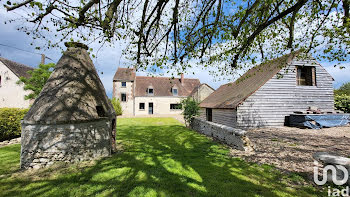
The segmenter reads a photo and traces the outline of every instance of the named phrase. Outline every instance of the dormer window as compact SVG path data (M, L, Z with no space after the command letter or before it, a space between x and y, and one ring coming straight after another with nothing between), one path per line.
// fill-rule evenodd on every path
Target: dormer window
M153 95L154 94L154 90L152 86L149 86L147 90L148 95Z
M172 92L173 96L177 96L178 94L178 89L176 88L172 88Z

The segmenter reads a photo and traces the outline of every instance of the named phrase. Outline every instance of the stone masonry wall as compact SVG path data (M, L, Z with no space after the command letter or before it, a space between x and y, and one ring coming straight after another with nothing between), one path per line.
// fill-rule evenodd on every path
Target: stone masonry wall
M219 140L219 141L223 142L236 149L245 151L251 149L251 144L247 136L245 136L246 132L245 130L230 127L223 125L207 121L201 119L196 117L197 118L194 118L190 126L194 130L207 136L212 137Z
M112 147L111 142L111 120L104 118L102 119L83 123L65 124L55 124L51 125L45 124L29 124L22 121L21 150L21 168L38 168L50 165L57 161L70 162L74 162L86 160L90 160L111 155L111 151Z

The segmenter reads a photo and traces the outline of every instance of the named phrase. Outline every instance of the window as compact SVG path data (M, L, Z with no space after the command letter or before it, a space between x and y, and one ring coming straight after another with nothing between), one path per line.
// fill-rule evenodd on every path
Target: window
M145 110L145 103L139 103L139 110Z
M172 91L173 95L176 96L178 95L178 89L177 88L173 88Z
M96 106L96 110L99 117L106 117L104 109L102 106Z
M148 94L153 95L154 93L153 88L148 88Z
M126 87L126 82L121 82L122 87Z
M315 67L309 66L297 66L297 74L296 72L297 78L297 85L300 86L316 86L316 78Z
M206 108L206 120L208 121L212 121L212 109L210 108Z
M121 93L121 100L122 102L126 102L126 94L125 93Z
M180 104L170 104L170 108L171 110L182 109L182 105Z

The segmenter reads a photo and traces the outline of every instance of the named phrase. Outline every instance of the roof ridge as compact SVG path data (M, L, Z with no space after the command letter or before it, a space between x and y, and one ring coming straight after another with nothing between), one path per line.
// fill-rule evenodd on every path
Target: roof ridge
M24 64L20 63L7 59L3 57L0 57L0 61L10 70L19 78L21 77L25 77L27 78L31 76L27 73L27 72L31 70L34 70L35 68L28 66Z
M251 68L236 80L222 85L213 93L203 100L200 106L202 107L217 108L234 108L246 99L255 92L282 69L288 65L292 60L300 54L301 50L297 50L279 57L264 62ZM260 75L256 76L258 72L261 72ZM279 63L279 61L283 61L283 63ZM242 82L243 84L244 87L242 87Z
M33 67L29 66L22 63L17 62L3 57L0 57L0 62L2 59L6 61L10 61L22 66L32 69L36 69ZM5 64L7 63L2 62Z
M166 79L166 78L170 79L168 78L173 79L182 79L180 78L175 77L177 78L168 77L156 76L135 76L137 77L152 78L161 78ZM194 78L183 78L185 79L198 80L200 79Z

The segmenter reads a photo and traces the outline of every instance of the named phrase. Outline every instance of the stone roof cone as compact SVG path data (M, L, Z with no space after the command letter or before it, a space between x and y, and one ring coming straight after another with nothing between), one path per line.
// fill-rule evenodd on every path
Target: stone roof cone
M103 85L87 51L88 47L86 45L79 43L64 43L68 48L58 62L53 72L29 111L24 118L24 121L29 122L37 122L49 124L86 121L98 119L104 117L115 118L116 114L112 105L107 96Z

